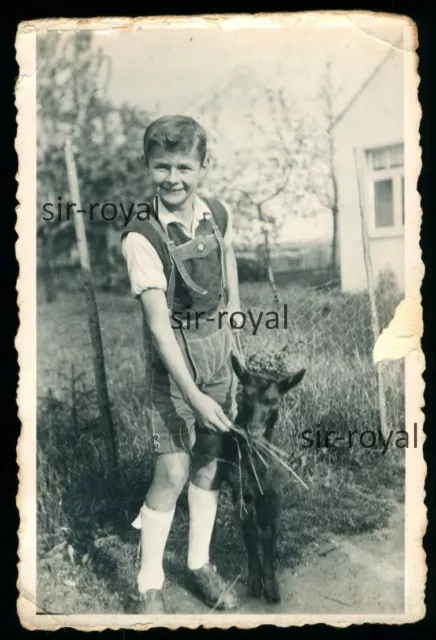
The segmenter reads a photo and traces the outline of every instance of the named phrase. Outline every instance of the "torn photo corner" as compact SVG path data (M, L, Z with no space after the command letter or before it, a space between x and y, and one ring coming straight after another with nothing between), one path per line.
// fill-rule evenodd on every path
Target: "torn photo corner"
M325 623L336 627L375 622L402 624L423 619L427 568L422 540L426 530L423 406L425 357L421 349L422 319L420 288L424 270L420 247L421 208L417 186L420 170L417 28L406 16L340 11L324 12L138 18L52 19L21 23L15 36L19 76L16 84L18 177L17 235L19 326L16 342L20 371L18 402L21 432L17 448L19 471L19 618L25 629L120 629L285 626ZM241 358L231 357L235 343Z

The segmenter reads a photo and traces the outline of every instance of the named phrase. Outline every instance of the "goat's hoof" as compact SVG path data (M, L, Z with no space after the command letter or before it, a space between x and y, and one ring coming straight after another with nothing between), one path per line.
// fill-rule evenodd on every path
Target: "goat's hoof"
M279 588L277 582L274 580L266 580L265 583L265 598L269 604L278 604L281 600Z
M253 574L248 576L248 594L253 597L257 598L261 598L263 593L263 584L261 576L258 574Z

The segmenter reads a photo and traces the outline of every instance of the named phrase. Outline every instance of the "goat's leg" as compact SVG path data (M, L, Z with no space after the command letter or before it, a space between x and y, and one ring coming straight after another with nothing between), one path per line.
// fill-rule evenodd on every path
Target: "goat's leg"
M258 545L259 541L258 528L256 520L256 515L254 502L246 503L246 509L241 516L241 523L244 541L247 553L248 563L248 594L259 599L262 595L263 588L262 573L262 567L260 562Z
M263 552L263 565L264 591L266 600L270 603L276 603L280 602L280 593L275 572L277 525L280 508L280 497L274 492L268 492L258 498L256 505L257 519L260 531L260 535Z

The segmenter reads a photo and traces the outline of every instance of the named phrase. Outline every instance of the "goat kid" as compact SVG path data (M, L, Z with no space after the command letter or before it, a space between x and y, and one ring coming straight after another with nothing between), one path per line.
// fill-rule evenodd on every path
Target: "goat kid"
M232 366L241 384L242 393L235 424L246 433L247 439L233 432L225 435L225 444L224 457L227 469L226 479L231 489L233 503L238 512L248 559L248 591L251 596L260 598L264 594L267 601L272 604L280 602L280 594L275 571L277 525L280 512L283 481L283 470L280 464L266 453L258 454L250 445L250 439L254 440L263 438L271 442L275 425L279 415L279 402L284 394L301 382L305 373L304 369L278 382L267 376L251 372L242 367L238 359L232 354ZM259 541L263 551L263 560L262 564L259 555Z

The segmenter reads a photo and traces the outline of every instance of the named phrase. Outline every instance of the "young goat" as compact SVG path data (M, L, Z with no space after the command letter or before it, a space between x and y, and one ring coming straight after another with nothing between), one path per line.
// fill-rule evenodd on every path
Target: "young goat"
M227 463L227 479L231 488L233 502L239 514L248 560L248 593L255 597L261 597L263 592L268 603L277 603L281 600L275 572L276 538L282 488L283 471L280 464L261 447L256 447L256 442L263 441L271 442L273 431L279 415L279 402L282 396L301 381L306 371L301 370L295 374L278 381L264 375L256 374L243 368L232 354L232 365L242 387L242 395L235 424L239 431L226 434L224 457ZM263 550L263 564L259 557L259 540Z

